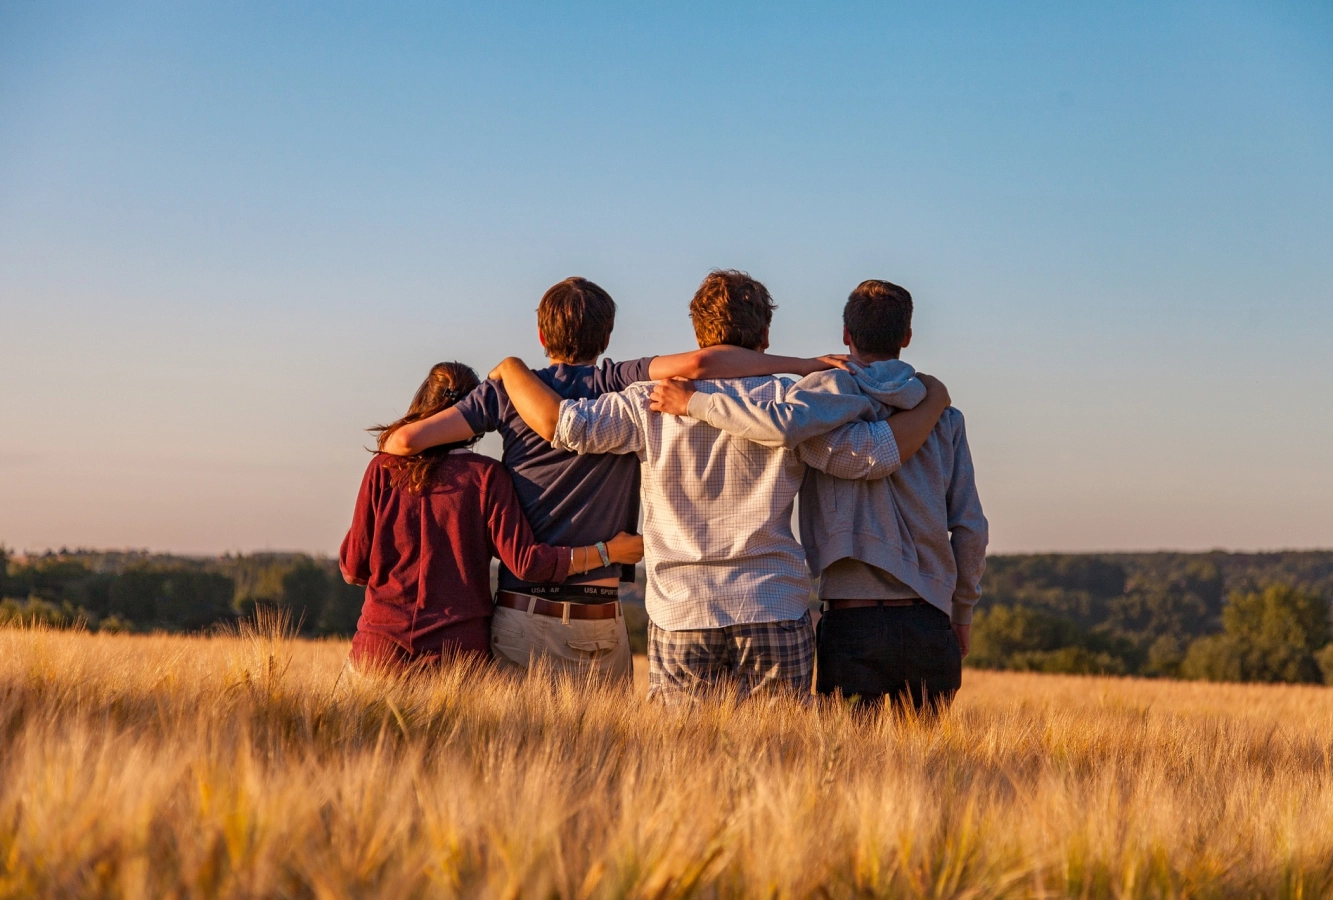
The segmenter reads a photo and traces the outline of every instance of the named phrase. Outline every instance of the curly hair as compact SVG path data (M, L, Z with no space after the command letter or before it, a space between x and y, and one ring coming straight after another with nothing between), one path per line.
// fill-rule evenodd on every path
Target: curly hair
M382 450L389 436L404 425L427 418L451 407L479 385L479 378L472 368L459 362L442 362L434 365L414 396L407 414L390 424L374 426L367 430L377 435L377 450ZM415 455L387 460L384 465L391 470L391 484L420 495L432 482L438 465L451 450L473 446L480 438L479 434L467 440L429 448Z
M776 306L765 286L745 273L734 270L714 270L704 279L690 303L690 315L700 348L721 344L733 345L758 350L763 344Z

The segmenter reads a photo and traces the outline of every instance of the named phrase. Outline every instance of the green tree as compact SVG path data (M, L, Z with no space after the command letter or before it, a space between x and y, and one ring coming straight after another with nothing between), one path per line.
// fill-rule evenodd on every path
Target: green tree
M308 559L303 559L282 577L281 606L290 611L293 623L300 623L301 631L307 633L315 633L330 592L330 579L325 570Z
M136 624L146 626L157 620L157 602L162 593L167 576L166 572L144 565L137 565L122 572L111 585L108 594L108 612L122 620L127 620Z
M1179 639L1171 634L1163 634L1152 642L1148 649L1147 658L1141 674L1165 677L1178 677L1185 656Z
M320 634L338 635L351 635L355 630L365 596L365 590L363 586L347 584L340 579L330 579L327 601L318 621L318 630Z
M1328 642L1328 603L1325 598L1284 585L1273 585L1260 592L1237 592L1232 594L1223 610L1224 633L1199 639L1191 645L1182 664L1182 673L1187 677L1219 681L1318 682L1323 678L1315 653Z
M1072 622L1023 606L996 606L988 609L979 609L975 615L972 630L972 651L967 660L968 664L982 668L1013 669L1016 657L1022 654L1054 650L1079 643L1078 629Z
M234 617L232 603L235 591L233 579L219 573L187 570L176 570L163 573L166 577L159 583L159 594L155 599L155 624L173 630L197 630Z

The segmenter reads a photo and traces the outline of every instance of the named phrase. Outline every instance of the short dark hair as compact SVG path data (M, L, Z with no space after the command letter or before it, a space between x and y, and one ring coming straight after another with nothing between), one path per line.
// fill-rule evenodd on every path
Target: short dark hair
M538 323L544 337L547 356L569 361L581 361L594 359L606 350L614 324L616 305L608 293L598 285L582 277L570 277L554 285L543 295L537 309Z
M770 325L775 304L765 286L745 273L735 270L714 270L704 279L690 303L690 314L700 347L727 344L758 350L764 344L765 332Z
M900 352L911 326L913 303L909 291L895 284L879 280L866 280L852 291L844 308L843 320L852 343L858 351L876 355L895 355Z

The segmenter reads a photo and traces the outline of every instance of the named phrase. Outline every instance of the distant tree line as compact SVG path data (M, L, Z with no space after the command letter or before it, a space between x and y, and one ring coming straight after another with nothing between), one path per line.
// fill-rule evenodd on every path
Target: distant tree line
M983 599L974 621L971 666L1022 671L1112 674L1236 681L1333 682L1333 633L1329 620L1333 583L1333 550L1260 554L1057 554L990 557L983 585ZM64 551L17 559L0 547L0 621L40 621L59 627L80 623L92 630L203 631L252 613L258 605L287 610L305 635L349 635L355 630L364 590L344 583L334 561L302 554L274 553L196 558L128 552ZM626 611L633 643L642 650L646 631L639 585L632 589Z
M1059 554L991 557L983 584L983 600L975 615L970 665L985 668L1046 672L1123 674L1231 681L1333 683L1333 646L1330 642L1329 599L1333 594L1333 551L1259 554L1204 553L1100 554Z
M40 622L61 628L78 623L94 631L200 631L237 620L261 605L286 610L307 636L350 634L354 631L365 589L344 584L335 562L302 554L271 553L203 558L116 552L63 551L18 560L0 546L0 622Z

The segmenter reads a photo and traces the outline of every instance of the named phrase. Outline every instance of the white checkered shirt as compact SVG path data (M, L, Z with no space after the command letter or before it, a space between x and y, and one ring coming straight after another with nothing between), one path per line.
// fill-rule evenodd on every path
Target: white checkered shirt
M597 398L562 402L553 446L578 453L635 453L641 459L648 614L659 628L674 631L797 619L807 610L812 591L804 553L791 528L793 504L809 464L842 479L886 478L900 467L898 448L887 422L855 421L789 449L767 447L724 433L700 420L650 412L648 399L654 384L645 382ZM756 402L783 401L793 382L768 376L696 382L699 392L723 392Z

